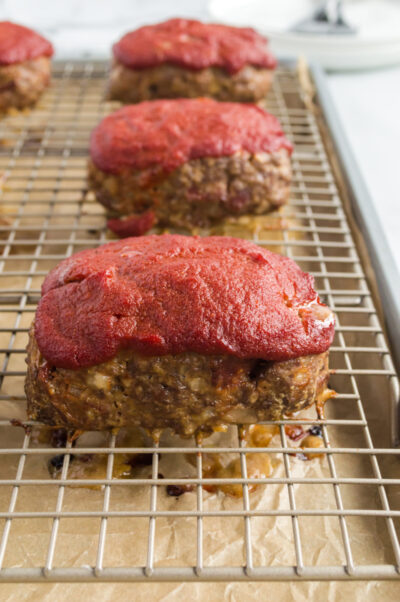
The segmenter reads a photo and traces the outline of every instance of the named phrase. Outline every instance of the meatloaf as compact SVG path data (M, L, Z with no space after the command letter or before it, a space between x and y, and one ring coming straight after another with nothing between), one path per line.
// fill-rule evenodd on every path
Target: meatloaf
M312 404L324 393L328 377L328 350L334 334L334 319L331 310L320 302L310 275L303 273L293 261L243 240L226 237L188 237L177 235L151 235L113 242L92 250L85 250L63 261L45 279L28 348L26 389L29 417L51 425L73 429L98 430L137 425L153 431L169 428L182 435L210 432L221 425L282 418Z
M53 48L50 42L29 28L9 22L0 22L0 111L4 112L11 108L20 109L34 104L48 85L50 78L50 58L53 53Z
M139 219L144 212L151 212L159 225L189 228L196 226L209 226L228 216L265 214L285 203L289 197L291 176L290 155L293 147L285 137L278 120L260 107L238 103L224 103L209 99L176 99L145 102L125 107L106 117L94 130L91 137L88 173L88 185L94 192L98 201L105 206L112 217L133 216Z
M206 24L194 20L173 19L154 25L142 27L123 36L113 47L114 60L110 73L108 89L108 98L126 103L135 103L145 100L168 98L209 96L217 99L244 102L256 102L263 98L271 87L276 61L268 48L267 40L251 28L239 28L217 24Z

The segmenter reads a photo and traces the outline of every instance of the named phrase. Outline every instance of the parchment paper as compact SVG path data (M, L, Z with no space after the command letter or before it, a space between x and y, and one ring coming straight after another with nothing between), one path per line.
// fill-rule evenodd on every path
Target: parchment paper
M53 585L31 584L22 586L10 585L0 586L1 600L55 600L59 601L92 599L101 600L267 600L399 600L399 583L355 583L284 583L145 584L59 584ZM254 518L252 522L254 565L295 564L291 518ZM119 566L144 564L147 546L148 524L147 519L109 519L104 565ZM157 519L155 564L159 566L187 566L195 563L196 519L162 519ZM54 566L91 565L95 563L99 519L61 520ZM204 563L208 565L240 564L243 558L243 521L238 518L212 518L204 520ZM344 562L338 518L299 519L305 564L339 564ZM51 527L51 520L14 520L4 566L29 566L43 564ZM383 521L368 518L347 519L353 555L357 563L392 562L391 553ZM332 486L295 485L296 500L299 508L335 508ZM110 509L149 508L149 487L124 486L112 488ZM57 486L40 488L21 487L16 509L54 510ZM78 488L67 488L63 510L92 510L101 508L103 496L101 491ZM286 486L268 485L251 494L251 508L288 508ZM371 488L359 486L348 492L341 487L345 506L357 508L379 507L378 499L371 499ZM166 496L165 487L159 487L157 509L189 510L196 508L195 492L186 493L177 499ZM325 459L307 462L291 457L291 468L294 476L329 476ZM166 456L160 460L160 471L166 476L189 476L192 467L181 457ZM204 510L242 508L242 500L204 491ZM24 476L47 478L46 462L42 456L28 461ZM357 466L336 461L338 472L361 476L368 468L360 461ZM233 439L232 435L215 435L208 443L216 444L218 440L224 445ZM16 458L12 465L0 467L1 478L16 472ZM80 444L101 443L99 436L86 435ZM1 491L0 508L8 507L10 492ZM284 476L283 463L277 458L273 476ZM17 436L5 437L4 430L1 434L2 445L13 444ZM150 468L146 467L136 473L142 476L149 476ZM398 477L398 464L390 467ZM174 443L168 436L162 444ZM341 439L340 444L351 443Z

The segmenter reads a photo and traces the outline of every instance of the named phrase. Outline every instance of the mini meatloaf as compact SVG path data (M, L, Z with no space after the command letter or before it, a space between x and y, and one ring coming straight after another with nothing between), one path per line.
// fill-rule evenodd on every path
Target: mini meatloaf
M21 109L33 105L38 99L50 81L50 58L53 53L53 48L50 42L29 28L9 22L0 22L0 111L3 112L11 108Z
M265 214L285 203L289 197L291 174L290 155L293 147L285 137L276 118L257 106L238 103L225 103L203 98L150 101L125 107L106 117L94 130L91 137L88 173L89 188L94 191L97 199L115 217L135 215L138 219L143 213L152 212L154 221L161 226L185 227L208 226L230 216Z
M263 98L271 86L276 60L270 52L265 38L251 28L239 28L216 24L207 24L192 20L173 19L155 25L142 27L123 36L121 40L113 46L114 61L110 74L108 93L109 99L132 103L160 98L196 97L207 96L222 100L245 102L256 102Z
M314 403L325 392L328 376L328 350L334 334L334 319L331 310L321 303L314 289L312 276L303 272L291 259L275 254L248 241L226 237L195 237L165 234L125 239L80 252L62 262L45 279L28 348L26 389L29 417L51 425L73 429L98 430L137 425L153 431L169 428L181 435L210 432L221 425L282 418Z

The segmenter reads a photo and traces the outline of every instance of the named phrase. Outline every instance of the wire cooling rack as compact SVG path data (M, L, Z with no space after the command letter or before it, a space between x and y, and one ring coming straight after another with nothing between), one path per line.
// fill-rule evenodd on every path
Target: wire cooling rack
M294 179L290 203L282 213L259 219L228 223L223 232L244 237L294 258L304 270L313 272L320 295L336 311L337 327L330 362L335 371L330 384L339 394L327 403L325 422L309 416L278 423L280 434L267 449L245 447L239 435L206 451L240 457L241 477L221 479L202 479L202 447L189 440L140 448L119 447L115 434L105 435L100 443L53 449L37 436L40 424L24 430L10 425L10 418L24 419L25 398L23 391L25 347L43 276L63 258L106 241L104 213L84 187L89 132L101 117L117 106L102 100L107 67L104 63L56 63L52 84L35 111L7 116L0 124L0 169L2 176L2 209L0 215L0 352L1 356L0 423L0 581L249 580L399 579L400 563L399 529L400 509L399 450L390 446L390 428L397 410L398 386L392 362L347 220L316 117L305 107L295 71L288 67L280 67L266 105L279 119L295 146L293 157ZM321 459L305 462L295 457L284 428L287 423L307 425L321 424L324 444ZM98 478L69 479L72 458L77 454L105 455L104 473ZM113 478L113 467L120 454L139 452L148 456L150 466L136 478ZM269 479L247 479L247 454L270 453L277 467ZM164 461L178 467L178 459L191 452L196 455L196 467L189 477L177 469L161 479L160 467ZM206 492L201 485L241 483L244 497L236 499ZM45 464L55 453L63 455L60 479L51 479ZM166 496L165 485L192 485L194 490L177 499ZM241 532L229 551L220 533ZM180 536L193 551L179 558ZM260 492L249 493L252 483L260 484ZM168 540L174 551L158 542Z

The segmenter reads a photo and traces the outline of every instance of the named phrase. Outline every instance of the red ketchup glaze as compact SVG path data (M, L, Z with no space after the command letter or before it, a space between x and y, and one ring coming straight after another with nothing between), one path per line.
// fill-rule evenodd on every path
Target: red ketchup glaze
M34 31L26 27L6 21L0 22L0 65L8 65L22 62L44 56L51 57L54 51L52 44L46 39Z
M107 220L107 227L114 233L121 238L132 236L141 236L153 227L156 221L156 217L153 211L149 210L140 215L132 215L125 218L115 218Z
M229 156L243 149L251 153L264 152L274 152L283 148L292 153L292 145L285 137L278 120L261 108L253 105L239 103L219 102L211 99L202 98L198 99L185 99L146 101L135 105L127 106L104 118L92 132L90 146L90 155L95 165L104 172L117 173L127 169L143 170L149 168L168 173L191 159L210 157Z
M328 349L334 336L334 320L332 312L320 302L313 286L313 277L303 272L291 259L275 254L248 241L227 237L195 237L165 234L126 239L107 244L96 249L84 250L61 262L45 279L35 321L35 333L39 348L45 359L52 365L74 369L98 364L111 358L120 350L126 348L148 355L175 354L183 352L197 352L203 354L230 354L244 358L261 358L267 360L285 360L303 355L320 353Z
M251 28L239 28L217 24L207 24L194 20L188 20L176 18L155 25L145 26L126 34L113 47L114 56L121 63L128 67L136 69L142 69L168 63L195 70L211 67L221 67L231 74L238 73L244 66L249 65L273 70L278 62L268 49L266 39Z

